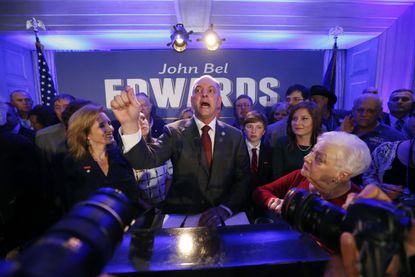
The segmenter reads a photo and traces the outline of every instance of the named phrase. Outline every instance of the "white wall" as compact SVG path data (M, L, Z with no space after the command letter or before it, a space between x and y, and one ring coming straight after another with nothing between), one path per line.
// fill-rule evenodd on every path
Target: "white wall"
M376 38L347 50L346 61L345 86L345 92L344 105L345 109L349 110L352 108L354 99L362 93L363 89L369 86L376 86L376 75L377 61L378 43L378 39Z

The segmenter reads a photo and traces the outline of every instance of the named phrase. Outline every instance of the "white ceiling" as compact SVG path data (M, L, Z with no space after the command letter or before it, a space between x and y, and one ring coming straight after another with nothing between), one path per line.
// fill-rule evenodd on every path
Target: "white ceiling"
M338 25L344 28L344 34L339 37L338 43L340 48L347 49L377 36L390 26L409 6L413 5L415 1L405 0L320 1L308 0L277 1L267 0L262 1L248 0L160 0L156 1L130 0L121 1L107 0L0 0L0 39L13 42L30 49L34 49L34 37L33 32L25 29L26 20L34 17L43 21L48 30L40 32L40 38L46 49L67 50L149 49L167 49L172 26L178 23L183 23L188 31L192 30L197 33L191 36L190 48L199 48L204 46L195 40L213 23L218 34L227 40L223 43L222 48L294 49L326 49L332 47L333 39L328 34L330 28Z

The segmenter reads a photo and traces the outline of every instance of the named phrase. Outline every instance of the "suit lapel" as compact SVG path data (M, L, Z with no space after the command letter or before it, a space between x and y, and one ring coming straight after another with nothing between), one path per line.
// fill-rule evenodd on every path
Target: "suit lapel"
M224 142L227 136L225 129L225 127L221 121L217 120L215 134L215 138L213 156L212 168L212 172L221 172L220 167L220 159L224 156L220 154L225 152L226 145Z

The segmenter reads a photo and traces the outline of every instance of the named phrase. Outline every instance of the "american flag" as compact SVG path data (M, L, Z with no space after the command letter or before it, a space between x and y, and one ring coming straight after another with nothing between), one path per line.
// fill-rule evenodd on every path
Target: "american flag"
M53 106L53 102L54 98L56 95L56 91L55 89L53 80L50 74L49 68L45 59L42 48L44 48L43 47L38 38L37 36L36 38L36 48L38 60L38 66L40 82L41 96L41 100L43 105L49 106Z

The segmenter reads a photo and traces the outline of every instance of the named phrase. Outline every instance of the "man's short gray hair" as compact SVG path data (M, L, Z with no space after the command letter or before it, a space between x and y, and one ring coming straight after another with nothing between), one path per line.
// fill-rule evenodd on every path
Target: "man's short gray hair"
M355 135L344 132L333 131L324 133L318 137L317 143L323 143L327 146L330 146L331 148L336 150L336 159L337 167L341 170L345 170L351 172L351 177L353 177L363 173L368 169L371 163L371 154L367 144Z
M361 102L367 99L373 99L376 103L376 109L380 110L381 111L384 109L382 108L383 104L382 101L380 97L374 94L371 94L367 93L365 94L360 95L354 100L353 104L353 108L357 108L355 107Z

